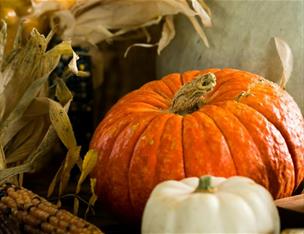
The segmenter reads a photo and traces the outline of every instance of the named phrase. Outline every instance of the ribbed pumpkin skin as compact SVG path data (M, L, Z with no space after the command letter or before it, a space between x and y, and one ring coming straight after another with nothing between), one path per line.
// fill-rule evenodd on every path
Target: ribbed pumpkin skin
M200 71L191 71L180 74L171 74L160 80L150 82L120 99L107 114L96 130L91 143L91 147L99 152L98 162L93 175L97 180L96 190L101 200L105 202L117 213L127 217L140 217L148 197L155 185L164 180L206 175L227 177L235 175L247 176L269 189L275 198L288 197L304 178L304 121L300 110L290 95L275 84L257 75L248 72L232 69L209 69ZM182 116L168 111L174 95L181 86L195 78L199 74L204 74L212 71L217 78L217 83L213 91L206 96L207 104L203 105L198 111Z

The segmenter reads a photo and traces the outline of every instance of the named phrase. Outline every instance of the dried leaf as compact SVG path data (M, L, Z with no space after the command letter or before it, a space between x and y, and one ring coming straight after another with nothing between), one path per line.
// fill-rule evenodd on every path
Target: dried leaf
M61 5L59 1L41 1L37 3L38 2L32 1L31 2L34 9L34 15L37 16L44 14L44 13L53 11L61 9Z
M146 38L146 42L149 43L151 42L152 38L148 30L144 27L143 29L142 27L142 32L143 32Z
M25 163L16 167L8 168L0 170L0 183L4 182L5 181L9 178L10 178L19 174L31 172L33 172L33 169L31 163Z
M19 161L22 161L28 157L38 146L46 132L46 124L48 124L43 117L39 117L41 118L36 118L33 120L23 128L22 128L12 141L7 146L7 153L6 151L7 158L7 162L8 164L13 163L15 163Z
M30 86L25 92L20 100L20 101L15 108L4 121L0 123L0 140L3 145L4 145L9 141L6 139L10 139L13 137L12 134L16 133L10 129L15 129L16 124L22 117L28 107L38 93L42 86L47 80L48 76L44 76L44 77L34 81Z
M210 18L205 7L197 0L192 1L192 8L186 0L100 0L91 0L89 1L78 1L74 7L69 11L56 11L52 16L53 25L58 22L61 30L63 39L72 39L73 44L77 45L88 42L93 44L110 39L114 39L119 35L121 35L136 29L140 29L155 24L159 23L162 17L176 15L180 13L185 15L188 17L200 16L204 25L210 26L211 22ZM112 33L113 29L117 32Z
M10 64L8 68L3 71L0 71L0 94L2 94L6 88L6 87L13 77L14 73L14 68L15 64ZM2 114L1 117L2 119ZM5 108L5 105L4 106Z
M207 12L205 10L202 6L200 2L197 0L191 0L193 8L198 14L201 19L203 25L207 27L211 27L212 25L211 19Z
M59 188L59 197L61 196L67 185L69 180L70 176L71 169L75 166L80 156L80 152L81 148L80 146L70 147L69 149L65 159L63 169L61 175L60 183Z
M0 143L0 170L2 170L6 168L6 161L5 154L3 148L3 147Z
M64 105L70 101L71 99L72 101L73 96L71 92L68 88L65 83L62 79L56 79L57 84L56 88L55 95L58 99L61 104Z
M48 56L48 60L51 57L56 57L64 55L69 56L69 55L73 55L74 52L71 45L71 41L63 41L63 42L57 45L51 49L52 50L47 51L46 56Z
M63 143L66 147L68 149L72 149L76 147L77 145L72 126L66 111L60 104L52 100L49 100L50 110L50 119L52 124L58 135L58 136Z
M212 14L210 9L206 3L205 0L198 0L200 4L204 9L211 18L211 16Z
M85 213L85 217L86 217L89 211L89 208L95 205L96 201L97 201L98 197L95 192L96 182L96 178L91 178L90 181L90 185L92 196L90 197L88 206Z
M81 172L81 174L77 184L76 193L76 195L80 192L82 184L89 174L91 173L95 166L97 162L97 152L94 150L89 150L86 154L82 163ZM79 200L77 196L75 196L74 201L74 206L73 211L74 209L74 214L77 215L79 207ZM87 205L90 206L90 203ZM94 202L95 204L95 201Z
M157 46L158 46L158 43L154 44L138 43L135 43L133 44L127 48L124 54L124 57L127 57L128 54L131 49L135 47L139 47L150 48Z
M68 66L70 70L71 71L75 74L77 75L78 74L77 61L79 58L79 56L74 52L73 51L73 56L69 64L68 65Z
M161 51L172 41L175 36L175 30L173 20L173 16L166 16L165 18L165 22L163 26L162 33L160 40L159 40L157 53L160 54Z
M293 69L293 55L291 49L288 44L287 42L280 38L276 37L274 37L274 40L277 52L280 59L281 64L282 68L282 76L281 76L279 85L280 85L284 90L290 77Z
M82 165L80 178L79 178L76 190L76 194L78 194L80 192L82 183L83 183L86 178L93 170L97 162L97 157L98 155L96 151L94 150L89 150L86 154L83 161Z
M75 195L73 207L73 211L74 215L78 216L76 215L78 215L79 205L79 198L76 196Z
M51 182L48 189L47 197L50 197L54 192L56 186L61 176L63 165L61 165L54 177Z
M3 181L10 177L20 174L34 172L42 168L46 163L51 155L47 155L57 140L57 133L64 141L68 147L76 147L76 142L71 125L66 113L70 105L72 97L71 93L64 84L59 81L56 92L57 97L63 103L64 107L55 101L48 99L48 77L58 64L59 60L62 55L73 55L73 51L70 42L62 42L47 52L47 45L52 36L51 32L46 39L34 29L31 34L30 39L26 42L24 46L20 44L20 36L16 40L16 47L3 61L0 70L0 99L1 106L0 113L0 140L5 148L5 152L11 163L14 162L16 166L0 170L0 180ZM74 154L75 150L69 148L69 158L72 158L76 163L80 165L79 150ZM69 159L65 170L65 175L71 170L69 169L75 163ZM63 120L63 124L57 123L56 122ZM54 184L58 183L56 177L54 181ZM2 48L4 42L0 40ZM48 117L52 120L52 126Z
M46 97L36 97L29 106L25 113L24 112L24 117L28 119L41 116L43 115L47 115L49 112L49 99Z
M19 49L22 45L23 37L22 39L23 27L22 22L18 27L15 38L14 39L13 50L15 50Z
M74 74L79 77L86 77L90 76L90 73L86 71L79 71L77 65L77 61L79 58L79 56L74 52L73 51L73 55L71 60L69 64L68 65L69 70Z
M7 25L4 20L1 20L2 28L1 26L0 35L0 67L1 69L4 57L5 48L7 37Z

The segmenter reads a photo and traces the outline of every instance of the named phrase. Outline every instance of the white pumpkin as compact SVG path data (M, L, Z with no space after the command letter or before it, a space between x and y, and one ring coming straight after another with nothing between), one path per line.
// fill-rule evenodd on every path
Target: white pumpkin
M257 184L249 178L237 176L226 179L219 177L205 176L200 178L193 177L184 179L180 181L175 181L171 180L160 183L152 192L144 210L142 225L142 234L155 233L153 234L168 233L261 233L273 233L275 234L280 232L280 222L277 209L269 192L263 187Z

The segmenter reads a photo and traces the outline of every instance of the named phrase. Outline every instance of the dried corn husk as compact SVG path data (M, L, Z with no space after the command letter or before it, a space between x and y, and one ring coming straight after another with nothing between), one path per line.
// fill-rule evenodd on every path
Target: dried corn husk
M96 151L92 150L89 150L86 154L82 163L81 172L81 174L77 184L76 191L76 195L80 192L82 183L84 182L87 177L93 170L97 162L98 155ZM88 213L89 209L90 206L94 206L95 203L97 199L97 195L95 193L96 178L91 178L90 181L92 197L89 199L88 208L86 211L86 215ZM79 206L79 200L77 196L76 196L74 200L74 213L77 214Z
M161 22L162 18L166 18L163 28L162 36L157 44L159 53L167 46L174 37L175 33L174 26L172 18L167 18L167 16L182 14L189 18L195 30L197 31L207 47L209 46L208 40L203 30L202 25L209 27L212 25L210 14L210 10L203 0L193 0L189 1L185 0L77 0L73 6L69 9L64 9L55 2L48 1L33 5L35 15L38 16L46 12L53 11L51 18L51 25L59 31L63 39L72 41L74 45L88 44L86 43L96 44L102 41L115 39L116 37L137 29L141 29ZM200 24L195 16L199 16Z
M278 37L274 37L274 40L277 52L280 60L280 64L282 68L282 74L279 80L279 84L284 90L290 77L293 69L293 54L290 47L286 41Z
M5 47L6 29L5 22L0 32L0 100L1 104L0 109L0 181L4 181L10 177L27 172L34 172L43 167L48 159L47 154L51 149L57 140L57 135L67 148L68 154L62 165L62 174L60 174L60 188L62 193L68 181L71 168L77 163L81 166L81 161L79 158L79 149L67 114L72 98L72 94L61 79L56 80L57 85L55 95L59 102L55 101L53 96L48 92L48 81L50 73L54 70L58 63L61 56L66 55L72 56L69 67L73 72L78 73L76 64L77 56L73 51L70 42L65 41L51 49L47 50L48 43L51 38L51 34L46 38L34 29L28 41L22 46L20 37L16 39L15 47L12 52L5 57L3 52Z

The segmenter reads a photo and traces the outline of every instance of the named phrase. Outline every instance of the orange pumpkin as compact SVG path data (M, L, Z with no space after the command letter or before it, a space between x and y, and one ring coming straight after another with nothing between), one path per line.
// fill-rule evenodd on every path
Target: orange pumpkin
M97 180L96 190L101 199L109 204L114 211L124 216L131 216L140 217L147 199L155 185L164 180L206 175L229 177L235 175L247 176L264 186L270 191L275 198L289 196L304 178L304 122L301 112L292 97L285 91L277 85L257 75L244 71L232 69L210 69L199 71L189 71L181 74L177 73L169 75L160 80L150 82L120 99L107 114L96 130L91 143L91 148L98 151L99 157L93 175Z

